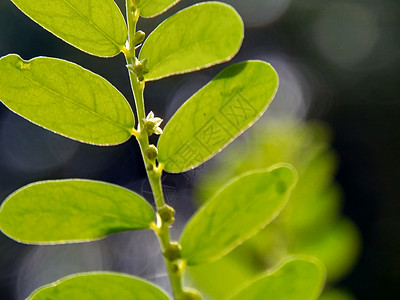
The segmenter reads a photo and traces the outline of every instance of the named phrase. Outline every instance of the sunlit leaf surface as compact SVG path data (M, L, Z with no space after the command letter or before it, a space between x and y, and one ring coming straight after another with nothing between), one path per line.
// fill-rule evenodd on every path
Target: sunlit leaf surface
M18 55L12 54L0 58L0 100L11 110L34 123L65 136L82 142L100 145L112 145L124 142L130 138L135 122L132 110L129 104L122 94L105 79L75 64L59 59L40 57L27 61L23 60Z
M88 241L101 238L109 234L122 231L149 228L155 217L152 207L140 196L133 192L118 186L102 182L76 179L72 180L44 181L28 185L11 194L3 203L0 209L0 229L11 238L20 242L36 244L58 244Z
M43 27L52 33L65 41L81 50L97 56L107 57L117 55L121 50L127 39L127 28L123 17L118 7L113 0L102 0L100 1L92 0L11 0L17 7L29 17Z
M172 300L167 294L158 287L153 284L142 279L127 275L117 273L101 272L96 273L83 273L70 276L38 289L31 294L27 300L47 300L51 299L64 300L110 300L115 299L134 300L138 299L149 300Z
M195 214L184 229L181 239L182 251L182 258L186 260L188 265L195 265L214 261L226 254L247 239L259 231L275 218L284 207L296 179L295 171L290 166L275 166L270 169L254 171L238 178L229 183L224 187Z
M153 17L162 13L180 1L181 0L141 0L139 4L139 8L140 14L143 17Z
M250 284L236 295L228 300L258 300L262 299L285 300L316 300L318 297L323 287L325 279L325 269L321 263L311 260L295 258L286 262L277 269L261 277Z
M226 61L233 57L237 52L241 45L244 33L243 23L240 17L232 7L218 2L207 2L194 5L177 13L166 20L157 27L149 36L143 45L139 55L140 60L145 58L149 59L147 65L149 73L145 75L145 80L149 81L159 79L171 75L194 71Z
M272 100L278 88L278 75L270 65L261 61L246 61L227 67L209 83L190 98L175 114L167 124L158 143L159 155L158 159L164 166L166 171L176 173L182 172L198 166L216 154L256 121L264 112Z

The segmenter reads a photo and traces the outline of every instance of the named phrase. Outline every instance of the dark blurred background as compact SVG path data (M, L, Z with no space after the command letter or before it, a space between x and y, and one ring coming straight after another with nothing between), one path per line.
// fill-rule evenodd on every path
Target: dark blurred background
M280 75L280 90L274 104L264 118L294 116L298 118L324 120L331 126L334 134L334 147L341 159L337 180L342 186L345 196L344 214L351 218L360 230L363 242L363 249L356 267L339 285L349 290L359 299L397 299L400 293L400 182L397 173L400 168L400 80L400 2L396 0L323 0L231 0L225 1L237 9L245 21L246 34L243 46L234 61L256 58L271 62ZM133 139L122 145L111 147L97 147L74 142L45 131L12 113L4 106L0 104L0 199L4 199L17 188L34 181L63 178L84 178L102 180L125 186L150 198L149 191L137 144ZM44 247L21 245L0 234L0 299L23 299L36 287L72 272L94 270L113 270L133 273L167 287L167 283L156 241L150 232L121 233L91 244ZM96 58L83 53L55 37L30 20L8 0L1 0L0 5L0 57L15 52L25 59L41 56L57 57L72 61L103 76L112 83L133 103L123 55L108 59ZM223 66L183 76L178 76L146 84L146 108L167 121L181 103L217 73ZM194 172L181 176L169 176L164 183L170 194L170 200L182 213L182 222L187 216L182 212L194 210L190 201L192 178L196 176ZM138 27L148 33L169 14L198 1L183 0L166 14L151 20L141 20ZM123 8L123 1L119 0L118 5Z

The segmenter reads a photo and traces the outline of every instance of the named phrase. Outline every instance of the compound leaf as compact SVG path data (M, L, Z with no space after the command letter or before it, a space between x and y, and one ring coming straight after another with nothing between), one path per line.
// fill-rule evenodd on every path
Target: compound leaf
M158 160L164 164L164 169L169 172L176 173L182 172L198 166L216 154L256 121L264 112L272 100L277 90L278 84L278 75L270 65L261 61L246 61L227 67L205 86L184 103L167 124L158 142L159 155Z
M178 3L180 0L141 0L138 7L140 12L141 17L149 18L154 17L164 12L174 5Z
M207 2L194 5L179 12L169 18L159 25L149 36L144 43L140 52L139 59L148 58L147 66L150 72L144 76L146 81L156 80L171 75L194 71L220 63L229 60L236 54L239 49L243 39L244 31L243 23L239 15L231 6L216 2Z
M152 207L140 196L135 193L121 187L103 182L72 179L70 180L46 181L30 184L18 190L9 196L3 203L0 209L0 229L9 237L20 242L36 244L61 244L71 242L82 242L101 238L109 234L122 231L149 228L154 219L154 213Z
M275 270L259 278L250 284L229 300L240 300L244 299L249 300L270 299L279 300L296 300L300 299L305 300L316 300L322 290L325 279L325 271L322 263L310 259L302 258L291 258Z
M58 59L42 57L35 58L29 61L25 61L15 54L10 54L0 59L0 100L11 110L34 123L54 132L79 141L99 145L112 145L124 142L132 136L131 132L135 123L133 113L129 104L122 94L105 79L73 63Z
M181 255L188 265L195 265L215 261L228 253L241 243L255 234L275 218L285 206L290 192L293 187L297 177L295 172L291 166L277 165L265 170L252 171L236 178L224 187L210 200L204 204L188 223L183 232L181 239L182 251Z
M51 284L42 287L33 292L26 300L45 300L49 299L66 300L99 300L122 299L135 299L158 300L170 300L171 298L163 291L158 287L151 283L139 278L123 274L107 272L95 272L91 273L84 273L76 274L61 279Z
M43 27L58 37L81 50L91 54L103 57L109 57L119 54L127 39L127 28L123 17L118 7L113 0L104 0L100 1L90 0L11 0L17 7L29 17Z

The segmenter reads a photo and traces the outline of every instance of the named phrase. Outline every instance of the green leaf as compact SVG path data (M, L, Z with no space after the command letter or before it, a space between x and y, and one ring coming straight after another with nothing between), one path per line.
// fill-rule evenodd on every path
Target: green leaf
M123 274L107 272L94 272L92 273L83 273L77 274L63 278L51 284L42 287L33 292L26 300L46 300L50 299L65 300L93 300L128 299L164 300L172 299L163 291L158 287L151 283L139 278Z
M231 256L236 249L229 254L214 262L208 264L204 264L188 267L188 273L189 281L194 283L194 287L197 288L214 299L224 299L240 286L247 282L251 281L256 276L259 269L255 271L250 264L246 263L246 259L250 260L254 257L248 256L242 256L241 259L237 259Z
M327 291L324 291L322 295L317 299L319 300L356 300L356 298L352 295L346 291L338 289L331 289Z
M358 257L360 250L360 235L356 227L350 220L343 218L344 219L339 219L328 227L319 226L317 223L313 230L309 230L308 235L304 235L300 240L291 247L290 252L313 256L316 257L323 262L327 270L328 281L333 281L337 280L345 276L353 267Z
M70 180L46 181L30 184L18 190L9 196L3 203L0 209L0 229L9 237L20 242L38 244L61 244L69 242L82 242L101 238L109 234L128 230L143 229L149 228L154 219L154 213L152 207L140 195L118 186L102 182L72 179Z
M164 169L169 172L177 173L185 171L195 167L209 159L216 154L256 121L264 112L272 100L277 90L278 84L278 75L270 65L261 61L246 61L227 67L209 83L190 98L175 114L166 126L158 142L159 155L158 160L164 164Z
M103 78L73 63L58 59L40 57L27 61L14 54L0 58L0 100L11 110L34 123L45 128L65 136L82 142L100 145L110 145L122 143L131 137L135 121L130 105L121 93L107 81Z
M141 17L149 18L154 17L164 12L179 2L181 0L141 0L138 7L140 12Z
M127 39L127 28L123 17L118 7L113 0L104 0L100 1L86 0L11 0L17 7L29 17L43 27L58 37L81 50L91 54L103 57L109 57L119 54Z
M262 299L285 300L316 300L318 297L323 287L325 279L325 271L322 264L314 260L302 258L292 258L277 269L263 276L256 280L229 300L257 300Z
M182 250L182 258L187 261L188 266L215 261L231 251L241 243L255 234L275 218L286 204L290 192L296 182L296 174L293 168L289 166L277 165L265 170L253 171L237 178L230 182L224 187L196 213L188 223L182 234L181 240Z
M242 42L244 34L243 22L237 12L230 6L222 3L214 2L206 2L194 5L179 12L169 18L159 25L149 36L144 43L140 52L139 59L148 58L147 67L150 71L144 76L146 81L155 80L175 74L179 74L194 71L226 61L232 58L238 51Z

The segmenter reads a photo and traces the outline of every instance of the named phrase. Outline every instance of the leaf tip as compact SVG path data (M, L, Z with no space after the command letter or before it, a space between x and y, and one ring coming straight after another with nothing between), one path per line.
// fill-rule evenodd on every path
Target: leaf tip
M282 194L292 189L296 185L298 178L298 173L296 169L291 164L287 163L279 163L270 167L268 170L271 171L274 176L278 176L283 180L279 181L278 180L277 189L278 193L282 193Z

